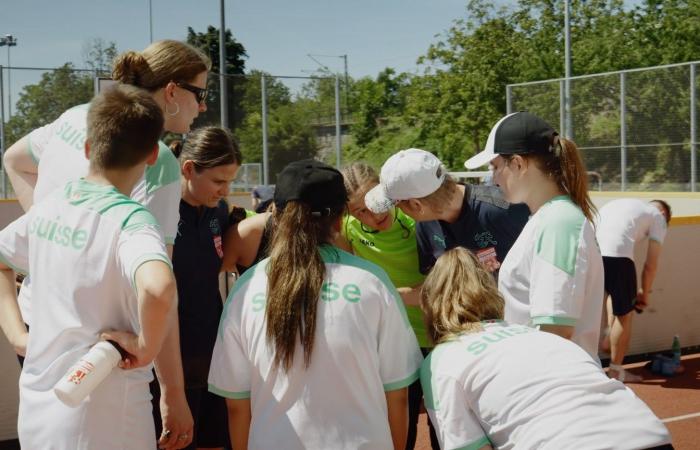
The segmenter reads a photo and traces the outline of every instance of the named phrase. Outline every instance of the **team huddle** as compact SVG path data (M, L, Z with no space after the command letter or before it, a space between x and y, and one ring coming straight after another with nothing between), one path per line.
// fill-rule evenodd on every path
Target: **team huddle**
M494 124L483 151L465 162L467 168L491 167L494 185L457 184L435 154L419 149L400 150L384 163L379 174L364 163L353 163L341 171L313 159L291 162L279 174L266 212L255 214L232 210L224 200L243 158L230 132L213 126L190 131L191 123L206 106L209 59L196 49L176 41L158 41L141 52L128 52L116 58L112 77L120 82L20 140L7 151L4 163L25 214L0 232L0 325L22 360L18 430L22 449L150 449L154 448L313 449L413 449L421 405L425 405L433 449L534 449L547 448L673 449L667 428L623 382L633 378L621 366L629 341L632 312L646 308L671 210L664 201L617 200L597 212L588 194L586 172L577 146L528 111L509 114ZM123 354L118 364L79 406L63 404L53 388L80 357L101 340L113 342ZM635 240L651 239L639 291L632 259ZM175 154L159 139L164 131L188 135ZM239 274L225 302L219 294L219 273ZM610 373L604 373L597 354L601 341L611 355ZM608 310L609 336L599 336L604 310ZM27 275L17 296L15 272Z

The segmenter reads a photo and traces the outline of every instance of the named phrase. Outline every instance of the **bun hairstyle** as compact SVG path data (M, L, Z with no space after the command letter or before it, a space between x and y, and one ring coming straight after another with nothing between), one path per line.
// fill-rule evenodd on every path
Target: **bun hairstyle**
M198 74L211 70L211 61L208 56L190 45L179 41L171 40L164 40L154 42L141 52L127 51L116 57L113 64L112 78L123 83L143 88L152 92L164 86L171 81L187 82L193 80Z

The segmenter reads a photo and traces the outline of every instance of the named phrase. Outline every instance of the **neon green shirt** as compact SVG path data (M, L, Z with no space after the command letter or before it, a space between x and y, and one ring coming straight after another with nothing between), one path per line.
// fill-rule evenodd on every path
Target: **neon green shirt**
M360 221L351 215L346 215L343 220L342 234L350 244L354 254L376 264L385 270L395 287L411 287L421 284L426 277L419 272L418 255L415 234L415 221L396 208L396 217L390 229L380 232L366 231L370 228L363 227ZM421 347L430 347L420 308L416 306L407 306L406 308L411 325Z

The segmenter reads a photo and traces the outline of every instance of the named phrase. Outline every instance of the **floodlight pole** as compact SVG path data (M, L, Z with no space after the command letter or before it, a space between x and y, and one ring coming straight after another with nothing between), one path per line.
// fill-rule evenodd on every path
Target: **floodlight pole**
M150 41L148 42L152 43L153 41L153 19L152 4L152 0L148 0L149 10L149 37Z
M569 139L573 139L573 133L571 115L571 102L570 79L572 75L571 70L571 47L570 24L570 0L564 0L565 4L564 12L565 32L565 83L564 90L565 122L565 130L563 130L563 135Z
M219 37L219 51L220 103L221 126L224 128L228 128L229 121L228 114L228 98L226 84L226 52L225 29L225 0L220 0L220 11L221 21Z
M17 45L17 40L14 36L10 34L6 34L5 37L0 38L0 46L7 46L8 73L8 119L11 118L12 114L11 85L11 72L10 51L10 47Z

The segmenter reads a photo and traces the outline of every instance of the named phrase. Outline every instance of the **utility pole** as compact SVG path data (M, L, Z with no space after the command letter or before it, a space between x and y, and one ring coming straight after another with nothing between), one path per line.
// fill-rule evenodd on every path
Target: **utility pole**
M0 38L0 46L7 46L8 73L8 120L12 115L12 110L11 87L11 72L10 51L10 47L17 45L17 40L14 36L10 34L6 34L5 37Z
M148 42L152 43L153 41L153 23L152 4L152 0L148 0L149 10L149 37L150 41Z
M570 89L571 65L571 47L570 24L570 0L565 0L565 80L564 93L565 99L564 103L565 109L565 130L563 130L563 135L569 139L573 139L573 133L571 115L571 93Z
M322 72L328 76L332 76L333 72L325 65L315 58L317 57L334 58L342 58L344 65L344 74L345 94L346 112L345 110L346 116L349 115L350 110L349 93L349 86L348 63L348 54L340 55L333 55L311 54L307 54L307 56L320 66Z
M220 104L221 126L224 128L228 128L229 123L228 116L228 99L226 81L226 52L225 29L225 0L220 0L220 10L221 22L219 38L219 47L220 97Z

